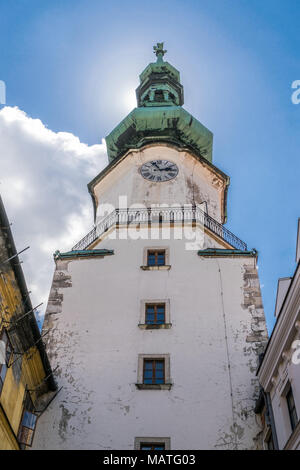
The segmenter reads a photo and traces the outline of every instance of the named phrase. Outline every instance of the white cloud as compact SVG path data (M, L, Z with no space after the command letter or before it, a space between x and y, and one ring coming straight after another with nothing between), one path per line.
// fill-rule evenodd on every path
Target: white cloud
M32 301L34 305L44 302L41 312L45 310L54 268L53 254L56 249L63 251L68 250L91 229L93 220L92 205L86 184L107 165L106 143L89 146L81 142L78 137L66 132L55 133L49 129L38 119L32 119L26 113L15 107L4 107L0 112L0 157L1 161L0 190L14 236L18 251L30 244L30 248L21 257L28 289L32 291Z

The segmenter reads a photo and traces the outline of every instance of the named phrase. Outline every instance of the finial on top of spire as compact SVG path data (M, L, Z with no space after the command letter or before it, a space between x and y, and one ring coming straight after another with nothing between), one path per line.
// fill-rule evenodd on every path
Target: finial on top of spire
M161 43L157 43L157 45L155 46L153 46L154 53L156 54L157 58L157 62L163 62L163 58L164 54L168 51L163 49L164 44L162 41Z

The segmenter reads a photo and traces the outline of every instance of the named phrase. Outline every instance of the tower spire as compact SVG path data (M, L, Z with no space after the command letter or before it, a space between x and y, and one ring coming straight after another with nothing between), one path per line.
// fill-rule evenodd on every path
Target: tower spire
M157 57L157 63L159 63L163 62L163 57L167 51L163 49L164 43L164 42L159 43L159 41L157 44L153 46L153 50Z
M167 50L164 49L164 42L159 42L153 46L153 51L157 58L156 62L150 63L144 70L140 76L140 84L136 91L137 97L138 107L176 106L182 106L183 102L183 88L180 82L180 75L178 70L166 61L162 60Z
M196 153L210 162L212 161L212 146L213 134L183 108L184 98L184 91L180 79L180 72L167 61L163 60L166 51L162 41L153 46L153 51L158 60L149 63L139 76L140 83L136 90L137 106L106 138L107 148L110 161L126 153L129 148L139 148L148 142L170 142L180 147L189 146Z

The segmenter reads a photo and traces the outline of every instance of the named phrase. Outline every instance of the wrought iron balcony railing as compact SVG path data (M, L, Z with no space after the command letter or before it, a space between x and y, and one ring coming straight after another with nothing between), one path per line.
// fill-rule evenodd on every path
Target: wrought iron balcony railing
M161 225L166 224L189 223L193 222L201 225L208 229L227 243L236 249L246 251L248 246L241 240L221 224L207 214L197 205L186 205L181 207L164 207L144 208L116 209L99 222L92 230L75 245L71 250L84 250L111 228L113 227L126 226L133 223L138 224L157 224Z

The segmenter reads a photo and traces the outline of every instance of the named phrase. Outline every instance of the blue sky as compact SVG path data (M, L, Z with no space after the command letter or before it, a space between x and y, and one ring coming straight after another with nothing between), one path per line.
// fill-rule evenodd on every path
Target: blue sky
M300 39L299 30L300 2L296 0L154 0L147 3L138 1L64 0L19 0L12 2L0 0L0 44L1 56L0 79L5 81L7 89L7 106L17 106L31 117L40 119L45 126L55 132L69 132L90 146L98 144L131 109L133 93L138 84L138 76L147 64L155 59L151 47L158 41L164 41L168 52L166 59L180 70L185 92L185 108L214 133L213 163L231 177L228 199L228 218L227 227L259 252L259 271L268 326L272 327L277 278L292 275L295 268L295 250L297 219L300 215L299 204L299 182L300 106L291 103L292 82L300 78ZM86 176L81 188L89 198L85 185L90 179Z

